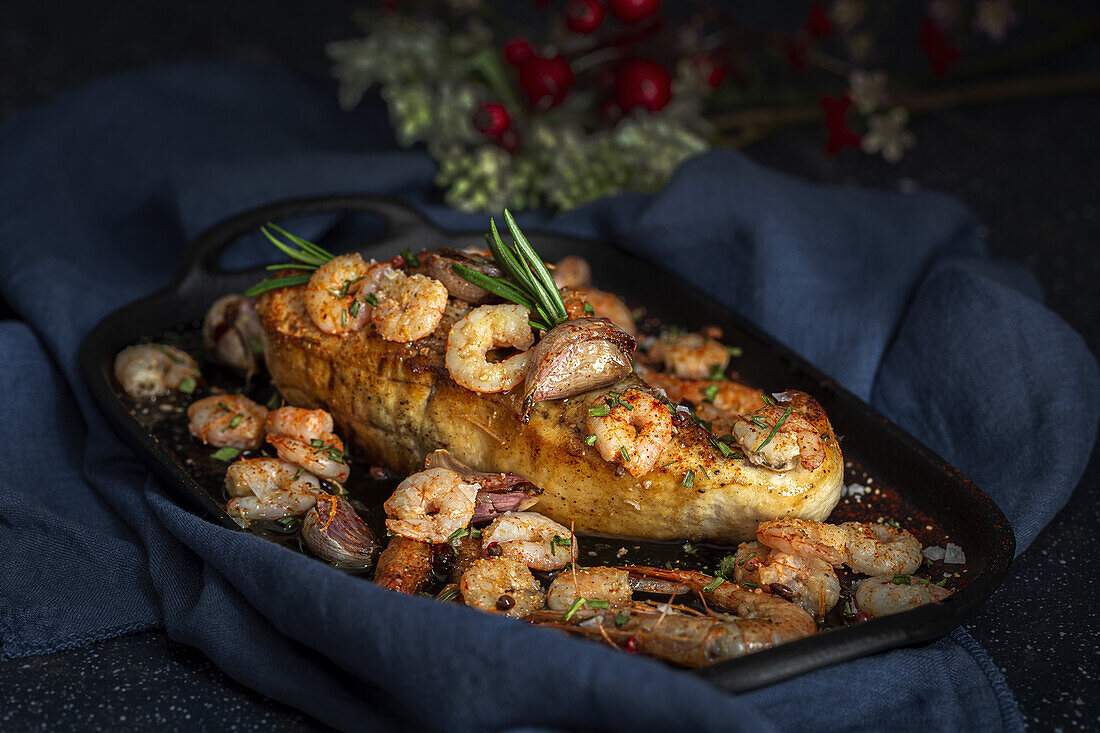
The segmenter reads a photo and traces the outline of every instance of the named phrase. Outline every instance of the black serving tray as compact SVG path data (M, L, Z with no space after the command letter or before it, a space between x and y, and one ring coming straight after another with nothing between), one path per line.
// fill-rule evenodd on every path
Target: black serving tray
M953 542L965 549L967 565L931 568L952 572L947 585L956 591L945 601L857 625L831 629L808 638L692 672L728 691L745 691L821 667L902 646L923 643L944 636L996 590L1010 563L1015 545L1012 529L1000 509L969 479L851 393L770 336L676 276L606 244L529 232L541 255L553 261L567 254L581 254L591 262L597 286L616 292L664 322L690 329L713 323L724 329L724 341L744 350L733 365L743 379L770 392L791 388L808 392L820 402L843 441L847 483L865 483L871 490L859 501L843 499L832 519L873 521L882 516L896 517L926 545ZM224 294L243 291L263 276L261 267L229 271L221 263L226 250L269 220L294 228L294 219L327 217L323 245L335 252L356 250L382 261L409 247L412 251L483 244L483 233L447 233L398 201L373 196L334 196L285 201L235 216L201 234L188 249L171 284L154 295L120 309L100 322L81 345L81 367L96 399L121 437L178 496L203 515L229 528L240 529L226 513L218 482L202 472L182 442L151 431L135 417L134 404L124 396L113 377L113 358L124 346L167 333L193 334L210 303ZM714 558L724 554L725 548L711 548ZM371 218L381 228L364 227ZM367 231L374 235L363 245Z

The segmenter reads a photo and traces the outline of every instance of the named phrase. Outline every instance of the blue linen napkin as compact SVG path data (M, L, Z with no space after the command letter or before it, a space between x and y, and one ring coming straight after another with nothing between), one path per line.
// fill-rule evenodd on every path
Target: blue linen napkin
M479 228L485 219L446 210L431 195L432 162L423 152L398 151L378 107L339 113L332 92L274 70L205 65L167 68L100 81L6 122L0 130L0 292L25 321L0 323L0 443L9 448L0 468L0 654L7 658L46 652L140 629L163 627L172 638L198 647L235 679L341 729L398 729L411 724L454 730L539 726L620 730L972 729L1021 730L1020 718L1002 676L962 628L938 642L831 667L737 697L663 665L455 606L390 593L274 544L211 524L180 508L106 426L77 370L80 339L109 311L166 284L188 239L225 216L288 196L380 191L405 197L445 228ZM1022 550L1064 503L1086 464L1100 413L1100 381L1095 360L1077 335L1041 304L1033 278L988 256L971 215L955 201L932 194L903 195L813 186L764 169L734 152L713 152L688 162L659 196L619 196L558 217L526 214L520 224L614 242L677 271L779 337L960 467L1006 510Z

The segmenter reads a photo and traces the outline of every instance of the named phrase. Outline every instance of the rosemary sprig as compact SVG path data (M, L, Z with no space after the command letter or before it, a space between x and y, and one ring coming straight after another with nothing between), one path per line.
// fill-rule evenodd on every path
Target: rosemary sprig
M792 411L791 406L787 406L787 408L771 430L771 431L762 443L754 449L753 454L758 453L771 442L777 432L789 417Z
M315 244L290 233L269 221L260 231L275 247L291 258L292 262L267 266L266 270L298 269L312 272L333 258L333 254ZM246 290L244 295L251 297L278 288L302 285L309 282L310 275L304 274L285 277L267 278ZM282 242L273 231L287 240Z
M453 266L454 271L469 282L512 302L522 305L531 311L530 319L533 326L545 331L569 319L564 303L551 275L542 260L519 228L510 212L506 209L503 215L514 244L510 246L503 241L494 220L490 219L490 233L486 235L486 241L497 263L506 274L507 278L489 276L459 264Z

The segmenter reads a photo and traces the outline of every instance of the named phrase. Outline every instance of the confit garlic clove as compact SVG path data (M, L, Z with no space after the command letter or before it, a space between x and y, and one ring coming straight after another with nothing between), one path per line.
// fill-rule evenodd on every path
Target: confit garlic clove
M533 405L540 401L565 398L614 383L632 372L631 356L636 347L635 339L606 318L578 318L560 324L549 331L534 347L525 382L523 414L525 422Z
M374 534L344 498L320 493L315 507L309 510L303 521L301 531L302 538L308 549L315 555L339 568L362 570L372 567L380 546Z

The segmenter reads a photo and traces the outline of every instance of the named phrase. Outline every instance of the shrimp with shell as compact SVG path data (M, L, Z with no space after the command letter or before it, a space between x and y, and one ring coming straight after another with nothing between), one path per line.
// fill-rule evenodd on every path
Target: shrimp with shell
M279 408L268 413L266 421L267 441L275 448L280 459L296 464L322 478L338 482L346 481L351 472L344 451L344 444L333 431L334 425L332 417L328 412L319 409L313 410L288 406Z
M220 447L231 447L243 450L256 450L263 444L265 433L265 423L268 412L266 408L243 396L225 394L208 396L193 403L187 409L190 434L205 444Z
M228 467L225 482L226 491L233 497L226 506L226 511L241 527L248 527L251 522L257 520L275 520L302 514L314 506L321 491L318 479L298 466L276 459L263 457L240 459Z
M784 553L770 548L759 542L746 542L739 546L734 556L734 578L738 583L758 586L798 605L813 616L822 617L838 603L840 591L840 583L832 565L818 558Z
M445 468L432 468L411 475L399 484L396 490L382 505L387 516L386 525L391 532L409 539L432 543L446 542L455 532L468 526L474 515L479 487L477 483L468 482L456 472Z
M632 311L621 298L611 293L590 287L579 287L575 288L562 288L561 292L568 317L577 318L588 316L608 319L632 337L637 336L637 328Z
M712 375L724 373L729 364L730 358L729 350L721 343L700 333L681 334L665 336L657 340L648 350L648 357L655 361L662 362L667 372L684 379L706 379Z
M922 548L919 541L906 530L876 523L848 522L837 525L822 522L786 517L760 523L756 533L758 541L780 552L823 560L833 566L847 565L856 572L869 575L908 574L918 569L922 561Z
M524 563L508 557L482 557L461 575L458 588L466 605L488 612L515 617L522 617L541 609L545 602L545 596L538 581Z
M944 600L953 592L924 579L915 577L908 574L889 574L866 578L859 583L855 595L855 601L859 609L874 617L879 617L909 610L916 607Z
M114 362L114 374L124 391L133 399L146 401L152 400L178 390L190 392L194 390L195 383L201 376L197 363L188 353L175 347L163 344L147 343L127 347L118 353Z
M573 535L569 529L543 515L533 512L511 512L498 517L482 531L482 547L489 554L493 546L498 547L502 556L519 561L531 568L543 571L560 570L576 559L577 550Z
M639 477L648 473L654 468L673 435L673 423L667 407L653 396L636 389L629 389L622 393L610 393L597 399L587 415L587 434L595 436L594 445L604 461L621 463L632 476Z
M530 323L528 309L521 305L506 304L481 306L472 310L453 325L448 336L445 357L447 370L458 385L475 392L492 393L507 391L522 383L526 377L531 358L529 350L534 343L534 336ZM489 351L509 346L520 351L500 361L490 363L487 358Z
M750 414L740 416L732 425L732 435L744 450L746 456L751 463L779 472L789 471L800 466L809 471L815 470L825 461L826 451L822 435L799 409L797 405L781 401L776 404L767 405ZM787 393L776 396L782 401Z

